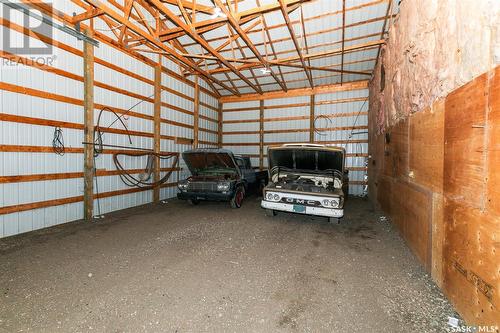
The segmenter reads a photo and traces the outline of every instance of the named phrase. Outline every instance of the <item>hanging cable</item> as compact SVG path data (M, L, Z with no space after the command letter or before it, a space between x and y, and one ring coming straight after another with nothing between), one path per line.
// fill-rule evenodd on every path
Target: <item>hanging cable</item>
M314 127L314 132L319 135L322 136L326 136L329 134L327 133L328 129L332 124L333 123L331 119L328 115L317 115L319 116L315 117L313 125ZM326 126L323 128L318 127L316 123L317 123L318 120L323 120L326 122Z
M152 152L136 153L121 152L113 154L113 160L117 170L122 171L119 175L122 181L129 187L138 187L142 188L147 187L155 187L160 185L167 181L178 165L179 153L156 153ZM137 177L133 175L124 168L119 159L119 156L141 157L146 156L148 158L144 172ZM154 171L157 158L160 162L162 161L171 159L174 158L171 166L171 170L168 172L156 182L149 182ZM159 164L158 168L160 168Z
M98 156L102 153L103 149L103 135L100 123L101 121L101 117L104 111L112 112L115 115L116 119L108 125L105 129L110 129L118 120L126 130L130 145L132 141L128 128L122 118L130 112L136 107L146 100L141 100L136 103L120 115L108 107L103 107L100 111L98 117L97 123L95 127L94 136L94 155ZM146 98L150 98L155 95L153 94Z
M368 98L366 98L364 102L361 106L357 114L354 122L349 135L348 137L349 139L352 138L353 134L353 132L357 123L359 117L362 111L368 100Z
M53 136L52 145L54 153L55 153L61 156L65 154L65 148L63 134L62 129L59 127L55 127Z
M100 111L98 116L97 123L94 130L94 144L95 142L94 151L94 156L96 157L100 155L103 151L103 134L101 128L100 121L101 123L101 117L104 111L107 111L113 113L117 119L108 126L107 129L117 121L119 120L127 133L128 138L131 145L132 141L128 128L120 116L114 111L108 107L103 107Z

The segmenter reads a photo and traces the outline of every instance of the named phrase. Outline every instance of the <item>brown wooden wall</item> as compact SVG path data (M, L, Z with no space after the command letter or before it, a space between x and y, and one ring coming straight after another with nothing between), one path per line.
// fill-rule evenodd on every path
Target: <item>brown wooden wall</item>
M500 158L500 66L493 71L484 74L449 94L444 100L436 101L429 109L415 113L383 133L376 133L376 113L371 110L369 116L370 131L369 146L371 158L369 164L369 195L391 218L410 248L466 321L472 324L500 325L500 189L500 178L498 170Z

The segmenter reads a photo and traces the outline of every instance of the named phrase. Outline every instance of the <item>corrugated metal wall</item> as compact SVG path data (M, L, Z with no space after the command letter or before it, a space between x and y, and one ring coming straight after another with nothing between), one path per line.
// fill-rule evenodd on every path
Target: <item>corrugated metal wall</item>
M53 48L57 59L46 67L2 64L0 75L0 147L0 238L83 218L83 144L83 62L82 58L83 42L58 31L52 38L58 44ZM132 135L132 146L153 149L153 120L154 70L151 59L157 61L158 57L132 57L102 40L99 47L95 49L95 123L102 107L109 107L119 114L128 113L123 118ZM171 62L163 59L161 125L161 152L180 152L193 147L189 144L175 144L175 138L193 139L194 84L173 73L179 69ZM111 153L104 153L95 158L98 175L94 190L102 195L94 204L95 215L152 202L152 190L141 191L126 186L116 174ZM200 80L200 145L217 145L217 99L209 93L206 84ZM120 122L115 122L111 127L112 133L106 131L103 138L106 144L131 146ZM51 146L55 126L62 128L66 153L62 156L55 154ZM145 169L146 157L121 157L124 167L129 170ZM22 40L25 36L22 29L22 15L11 16L12 26L9 32L12 38ZM175 195L178 173L174 172L173 176L160 192L161 200ZM67 1L57 1L57 9L67 13L78 12L82 9ZM117 118L111 113L104 110L101 120L101 127L108 127ZM97 23L97 38L112 34ZM20 60L17 56L2 50L0 54L3 58ZM30 36L30 42L40 44L42 37ZM171 161L162 162L162 168L170 167ZM0 35L8 22L3 18Z
M347 153L346 165L349 170L350 184L350 193L354 195L363 195L366 182L367 135L368 89L355 90L321 94L315 95L314 110L314 141L318 143L344 147ZM287 143L300 143L309 142L310 132L311 96L297 96L293 97L270 99L265 99L263 103L264 156L263 165L267 169L267 150L270 145L279 145ZM236 153L251 156L253 166L259 166L260 112L260 101L250 101L239 103L223 103L223 147L230 149Z

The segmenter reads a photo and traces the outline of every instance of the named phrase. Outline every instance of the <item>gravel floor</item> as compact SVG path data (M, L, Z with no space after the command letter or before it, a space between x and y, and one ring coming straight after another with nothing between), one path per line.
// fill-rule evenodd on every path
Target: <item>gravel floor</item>
M162 205L140 207L112 214L94 224L79 222L0 240L0 332L33 331L56 332L229 332L446 332L448 316L457 316L449 304L417 262L389 222L382 222L367 200L353 199L347 203L347 215L341 225L328 224L325 219L283 213L273 218L265 217L257 197L249 197L241 209L232 211L227 203L203 203L196 207L174 200Z

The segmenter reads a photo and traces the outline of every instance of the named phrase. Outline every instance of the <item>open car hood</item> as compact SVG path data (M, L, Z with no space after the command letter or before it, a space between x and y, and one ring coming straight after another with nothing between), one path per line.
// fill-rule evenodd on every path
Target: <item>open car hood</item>
M269 166L270 171L275 167L280 167L300 171L306 171L319 172L333 169L342 172L344 171L344 165L345 149L338 147L298 147L294 146L288 147L281 147L271 148L268 150Z
M239 173L239 170L234 159L234 155L231 151L222 149L194 149L182 153L183 158L192 175L198 175L202 171L209 169L226 169L230 172L231 168L234 172Z

